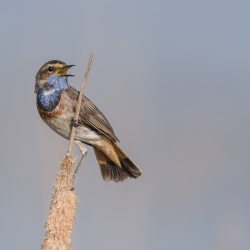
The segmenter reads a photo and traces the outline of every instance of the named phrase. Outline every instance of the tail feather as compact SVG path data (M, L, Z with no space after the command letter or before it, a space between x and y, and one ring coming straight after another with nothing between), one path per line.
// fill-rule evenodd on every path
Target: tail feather
M116 165L113 161L109 159L107 155L106 155L100 150L93 146L95 154L100 167L101 173L103 178L105 182L113 181L117 182L126 180L128 177L131 178L136 178L140 176L141 175L141 171L126 155L118 146L117 144L113 143L112 144L113 148L119 159L121 167Z
M123 171L129 176L127 177L134 178L138 178L141 174L142 173L139 167L136 166L128 157L116 143L112 143L113 147L115 151L118 156L119 159L122 166Z
M117 182L122 181L123 181L128 178L127 177L127 176L122 169L122 168L116 166L103 152L98 149L94 147L93 147L97 160L99 164L102 176L105 182L113 181Z

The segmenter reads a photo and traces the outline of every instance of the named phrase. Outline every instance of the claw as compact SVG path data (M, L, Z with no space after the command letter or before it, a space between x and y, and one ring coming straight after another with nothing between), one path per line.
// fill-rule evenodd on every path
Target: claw
M74 127L78 127L82 125L81 124L80 125L79 120L74 120L74 118L72 118L71 122Z

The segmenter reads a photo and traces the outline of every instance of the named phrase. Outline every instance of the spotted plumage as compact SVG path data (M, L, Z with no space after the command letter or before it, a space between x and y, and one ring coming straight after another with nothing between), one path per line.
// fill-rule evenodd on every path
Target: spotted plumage
M76 128L75 142L83 154L83 143L93 146L97 160L99 164L103 179L106 181L122 181L128 178L136 178L141 175L141 171L127 156L120 148L116 142L119 141L114 132L110 124L102 112L85 96L83 96L79 116L78 126ZM73 75L67 74L67 70L74 65L66 65L63 61L54 60L46 63L40 68L36 76L35 94L37 92L37 109L43 121L53 130L64 138L69 139L71 133L72 121L76 108L79 92L71 86L68 85L68 77Z

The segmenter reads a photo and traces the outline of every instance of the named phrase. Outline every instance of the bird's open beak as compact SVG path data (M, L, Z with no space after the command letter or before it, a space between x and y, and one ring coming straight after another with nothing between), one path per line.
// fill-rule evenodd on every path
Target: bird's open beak
M69 76L73 76L75 75L67 74L68 69L76 65L66 65L62 68L61 68L56 71L56 74L60 76L64 76L69 77Z

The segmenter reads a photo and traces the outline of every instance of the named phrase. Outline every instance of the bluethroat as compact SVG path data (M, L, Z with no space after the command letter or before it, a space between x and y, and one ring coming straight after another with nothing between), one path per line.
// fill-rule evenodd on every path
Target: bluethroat
M114 181L116 182L123 181L128 178L136 178L140 176L141 172L140 168L135 165L121 149L117 144L119 141L114 132L110 124L102 112L84 95L83 98L78 121L73 121L73 119L78 99L79 91L68 84L68 77L73 76L67 73L68 69L75 65L67 65L63 62L58 60L53 60L44 64L39 70L36 75L35 93L37 94L37 109L43 121L53 130L61 136L69 140L72 126L76 126L75 143L83 154L85 153L84 143L93 147L96 158L99 164L102 176L105 182Z

